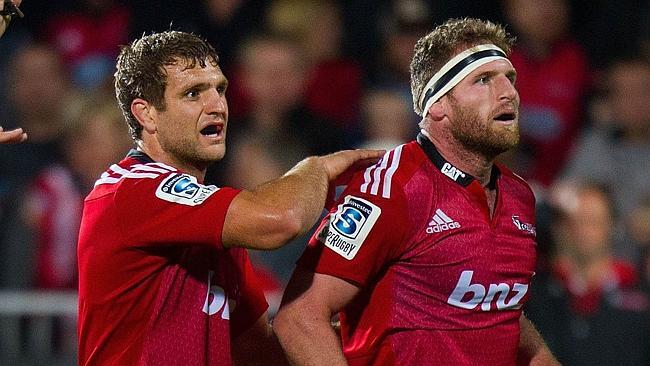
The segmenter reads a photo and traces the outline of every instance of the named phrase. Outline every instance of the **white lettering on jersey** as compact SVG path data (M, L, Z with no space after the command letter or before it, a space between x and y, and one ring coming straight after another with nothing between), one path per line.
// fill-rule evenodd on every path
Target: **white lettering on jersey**
M449 177L455 181L457 180L459 176L465 178L466 175L461 171L447 162L442 166L441 172Z
M211 280L214 274L214 271L209 271L208 280L208 291L206 295L205 302L202 311L209 315L214 315L222 309L221 318L224 319L229 320L230 316L231 308L234 310L235 304L233 300L228 299L224 289L217 285L211 285Z
M399 145L393 150L386 153L379 162L378 164L368 167L364 173L364 182L360 187L360 191L363 193L368 193L374 195L378 195L380 186L383 181L383 188L381 194L383 198L390 198L390 192L392 184L392 178L394 174L399 166L403 145ZM390 166L388 165L390 160Z
M213 185L203 185L198 183L195 177L187 174L175 173L177 174L172 174L160 184L156 191L156 197L167 201L191 206L195 206L203 203L206 199L220 189Z
M479 304L482 311L491 311L493 299L497 296L496 307L499 310L512 310L522 308L521 300L526 294L528 290L528 284L515 283L512 288L506 283L490 284L487 290L481 283L470 284L474 271L467 270L462 272L455 288L449 297L447 303L454 306L470 310L476 308ZM506 303L506 299L512 291L516 294ZM464 297L467 300L463 301Z
M347 195L342 204L338 206L338 210L330 216L330 222L326 233L319 235L320 240L328 247L340 255L349 260L353 259L379 217L381 213L381 209L373 203L358 197Z
M437 209L428 226L425 231L430 234L434 233L438 233L449 230L456 229L461 227L460 223L452 219L448 216L441 210Z

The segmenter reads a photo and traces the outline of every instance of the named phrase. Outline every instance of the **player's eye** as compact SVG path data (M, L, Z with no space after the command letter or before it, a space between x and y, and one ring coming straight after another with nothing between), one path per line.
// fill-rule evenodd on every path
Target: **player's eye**
M481 84L483 85L488 83L490 79L487 75L484 75L477 78L476 83Z
M516 85L516 78L517 80L516 74L513 73L508 75L508 79L509 79L512 85Z
M195 89L189 89L185 94L185 96L191 99L195 99L199 97L199 90Z

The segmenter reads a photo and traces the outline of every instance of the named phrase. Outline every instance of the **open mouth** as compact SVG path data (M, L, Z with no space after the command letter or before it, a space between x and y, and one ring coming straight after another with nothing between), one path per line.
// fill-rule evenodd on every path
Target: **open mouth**
M516 117L516 114L514 113L503 113L498 115L493 119L500 121L505 122L513 121Z
M202 129L200 132L202 135L210 137L215 137L221 134L222 130L223 130L223 126L219 125L209 125Z

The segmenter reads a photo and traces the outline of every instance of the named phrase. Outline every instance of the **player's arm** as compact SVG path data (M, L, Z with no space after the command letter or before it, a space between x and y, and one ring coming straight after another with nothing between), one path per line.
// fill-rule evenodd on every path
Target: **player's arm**
M261 366L272 365L280 366L289 364L275 335L268 321L268 314L264 313L253 325L253 326L237 337L232 342L232 352L233 362L235 366L244 365L253 366L257 365Z
M27 135L21 128L13 129L15 130L4 131L0 125L0 144L5 143L19 143L24 141L27 139Z
M295 237L304 233L312 227L321 214L327 196L329 183L353 166L368 165L377 161L382 155L384 151L370 150L347 150L324 156L307 158L299 163L279 179L266 183L251 191L243 191L234 198L228 209L225 220L222 236L224 246L229 247L233 246L266 250L278 248Z
M281 307L275 319L273 328L292 365L305 365L315 366L319 365L336 366L348 365L342 352L340 339L331 324L331 317L350 302L359 291L358 287L342 279L328 275L310 272L298 267L294 273L286 289Z
M520 339L518 356L519 364L521 365L540 366L555 366L560 364L552 354L550 350L543 340L541 336L532 323L531 323L522 312L520 319Z

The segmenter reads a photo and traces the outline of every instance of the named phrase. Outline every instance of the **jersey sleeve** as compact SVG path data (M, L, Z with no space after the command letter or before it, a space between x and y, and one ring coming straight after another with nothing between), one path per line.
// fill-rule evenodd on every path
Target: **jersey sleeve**
M171 172L152 179L129 180L123 183L114 196L114 205L117 211L118 230L122 232L126 245L137 247L169 245L204 245L222 247L222 232L226 214L231 201L241 191L231 188L219 188L215 186L199 184L194 176L177 172Z
M239 280L239 296L237 304L231 315L231 334L233 339L251 327L264 313L269 308L263 290L262 284L257 274L253 268L246 250L239 248L234 248L229 250L237 252L236 258L238 274L235 278Z
M298 262L299 267L319 273L330 275L350 281L362 287L368 284L384 267L388 263L402 254L405 244L404 240L409 220L404 194L397 189L391 199L368 193L362 193L359 188L361 181L355 178L321 222L317 230L311 239L303 255Z

